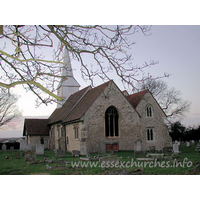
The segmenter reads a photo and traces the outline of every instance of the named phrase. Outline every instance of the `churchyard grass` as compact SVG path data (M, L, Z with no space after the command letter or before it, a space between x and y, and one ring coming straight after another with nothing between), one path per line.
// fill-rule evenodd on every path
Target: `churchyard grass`
M166 174L170 175L177 174L200 174L200 154L195 151L195 146L191 146L189 147L180 147L181 154L176 155L175 157L171 157L172 161L159 159L156 161L160 163L164 161L164 165L168 161L168 167L160 167L153 164L150 166L148 165L148 161L139 161L140 166L130 166L127 168L125 164L130 161L138 163L138 162L134 157L134 152L130 151L120 152L115 152L114 155L116 155L119 161L125 165L120 166L107 168L101 168L99 161L92 161L98 163L95 167L93 166L78 166L72 167L72 162L80 163L80 158L76 157L72 157L71 153L66 152L65 158L55 158L55 154L54 151L45 151L43 156L36 156L36 161L32 162L26 162L21 152L19 160L10 151L4 152L0 151L0 175L30 175L39 174L43 175L47 174L54 175L75 174L73 175L83 174L87 175L94 174L109 174L110 172L114 172L118 170L127 170L131 175L138 171L141 172L138 174L148 174L146 175L157 174L163 175ZM45 162L45 159L50 160L54 157L54 162L50 163ZM176 163L183 164L184 160L185 162L184 167L182 166L175 167ZM91 158L99 154L90 154ZM63 161L69 161L69 164L65 165L67 164ZM87 163L91 161L83 161ZM146 162L146 166L144 167L145 162ZM103 155L108 155L107 153ZM80 157L85 157L84 155Z

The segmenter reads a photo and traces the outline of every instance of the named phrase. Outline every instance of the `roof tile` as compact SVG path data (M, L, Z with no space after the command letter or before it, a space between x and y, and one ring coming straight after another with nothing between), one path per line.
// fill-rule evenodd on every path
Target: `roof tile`
M140 101L141 101L145 94L148 90L145 90L137 93L131 94L133 95L126 96L127 100L132 104L134 108L136 108Z
M49 135L49 127L47 126L48 120L49 119L25 119L24 126L23 135L24 137L26 131L28 135Z

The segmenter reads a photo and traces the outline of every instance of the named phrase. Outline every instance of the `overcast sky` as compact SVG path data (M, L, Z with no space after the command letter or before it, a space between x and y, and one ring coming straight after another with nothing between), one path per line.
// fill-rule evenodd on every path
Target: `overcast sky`
M199 104L200 90L199 91L200 81L199 77L200 71L200 26L152 26L151 34L150 36L146 36L139 34L134 35L133 40L137 42L131 50L134 58L134 63L142 65L145 61L147 62L151 60L159 61L159 64L148 70L154 76L159 76L166 72L172 75L168 78L164 79L168 84L169 86L181 91L182 98L191 102L191 107L190 112L188 112L182 122L186 126L200 123L200 108ZM47 106L43 105L38 108L35 108L35 96L28 92L22 91L19 86L17 91L21 96L18 102L19 109L23 111L23 116L44 116L48 117L56 107L56 104ZM74 76L81 86L83 88L91 84L82 80L80 72L78 69L78 64L72 61L72 67L74 70ZM9 131L9 136L22 136L22 132L23 120L16 122L15 131ZM117 85L122 89L123 89L121 82L117 76L114 80ZM0 138L8 134L8 130L6 131L0 130ZM101 82L96 82L96 85L103 83Z

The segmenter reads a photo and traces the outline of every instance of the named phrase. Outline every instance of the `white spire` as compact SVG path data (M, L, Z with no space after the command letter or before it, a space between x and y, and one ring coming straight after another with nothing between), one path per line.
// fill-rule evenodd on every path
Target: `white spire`
M65 47L64 52L64 65L62 71L62 76L68 77L72 76L70 77L73 77L73 73L71 65L69 53L67 49Z
M58 96L63 97L64 97L64 100L58 102L57 107L58 108L62 106L66 101L69 97L71 95L78 91L80 86L79 84L74 77L73 74L68 50L65 47L64 52L64 64L62 68L62 75L63 77L60 82L58 86L57 91Z

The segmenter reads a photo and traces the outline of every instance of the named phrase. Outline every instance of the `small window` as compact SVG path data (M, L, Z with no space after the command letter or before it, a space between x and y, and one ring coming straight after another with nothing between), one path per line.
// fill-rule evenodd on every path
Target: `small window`
M146 110L146 116L149 117L153 117L153 110L151 105L147 105Z
M153 128L148 128L147 131L147 140L150 141L154 139Z
M40 141L41 144L44 144L44 138L41 138Z
M78 127L74 127L74 131L75 139L78 139L79 138L78 133Z

